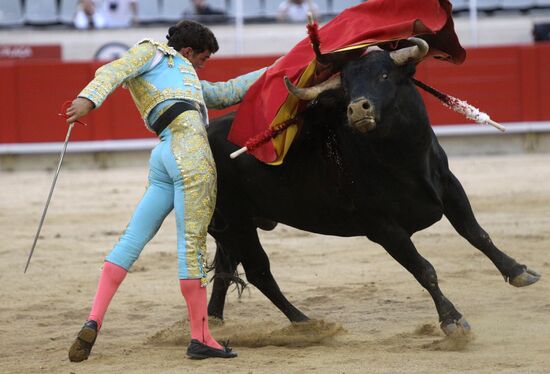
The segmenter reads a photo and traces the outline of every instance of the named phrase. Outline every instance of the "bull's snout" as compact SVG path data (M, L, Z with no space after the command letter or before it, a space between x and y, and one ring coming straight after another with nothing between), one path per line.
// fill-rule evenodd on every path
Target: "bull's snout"
M361 132L367 132L372 130L376 127L376 123L374 115L374 108L372 104L368 99L364 98L359 99L355 100L348 105L347 115L349 124L354 127Z

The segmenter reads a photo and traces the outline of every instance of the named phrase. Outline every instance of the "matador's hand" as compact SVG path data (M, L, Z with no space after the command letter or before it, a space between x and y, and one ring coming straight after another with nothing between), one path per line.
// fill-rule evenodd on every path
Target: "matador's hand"
M71 105L67 108L66 113L67 117L66 122L70 124L74 122L80 118L88 114L95 106L93 102L85 98L79 97L72 101Z

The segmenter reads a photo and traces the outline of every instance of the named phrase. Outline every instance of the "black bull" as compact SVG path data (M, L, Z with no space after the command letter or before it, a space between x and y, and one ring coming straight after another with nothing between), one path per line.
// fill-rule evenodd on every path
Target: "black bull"
M258 239L257 227L268 228L270 222L279 222L309 232L346 237L363 236L383 246L388 253L412 274L433 298L442 328L447 333L469 330L469 324L439 289L436 272L430 263L419 254L411 239L413 233L431 226L445 215L457 232L488 257L508 282L517 287L526 286L536 282L540 276L498 249L476 220L467 196L458 180L449 168L447 158L432 129L421 97L410 79L415 71L415 63L396 64L387 52L376 51L347 64L341 72L341 87L322 92L306 109L302 128L281 166L266 165L247 154L232 160L228 155L238 148L226 140L233 116L229 115L213 122L207 130L219 177L217 204L209 232L217 241L216 274L231 273L242 262L247 279L275 304L293 322L309 319L285 298L272 275L268 258ZM228 282L216 276L208 310L210 316L222 318Z

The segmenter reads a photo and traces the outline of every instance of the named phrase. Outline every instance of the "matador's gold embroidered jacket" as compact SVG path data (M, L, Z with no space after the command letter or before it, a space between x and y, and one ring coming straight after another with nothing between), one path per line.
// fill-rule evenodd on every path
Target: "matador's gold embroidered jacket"
M219 109L233 105L241 101L248 89L263 73L266 68L255 71L225 82L214 82L200 81L191 63L173 48L161 43L148 39L144 39L126 52L122 57L99 68L95 73L95 77L82 91L78 96L91 100L97 109L115 88L122 84L129 89L136 105L148 129L152 131L151 125L164 109L176 100L188 100L198 105L202 113L206 113L205 107Z

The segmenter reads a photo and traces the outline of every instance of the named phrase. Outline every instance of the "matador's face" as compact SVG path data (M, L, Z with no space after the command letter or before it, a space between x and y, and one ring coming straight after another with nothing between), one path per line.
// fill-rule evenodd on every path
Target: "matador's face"
M203 68L206 62L210 57L212 53L208 50L201 52L195 52L191 47L186 47L181 50L180 53L189 60L195 69Z

